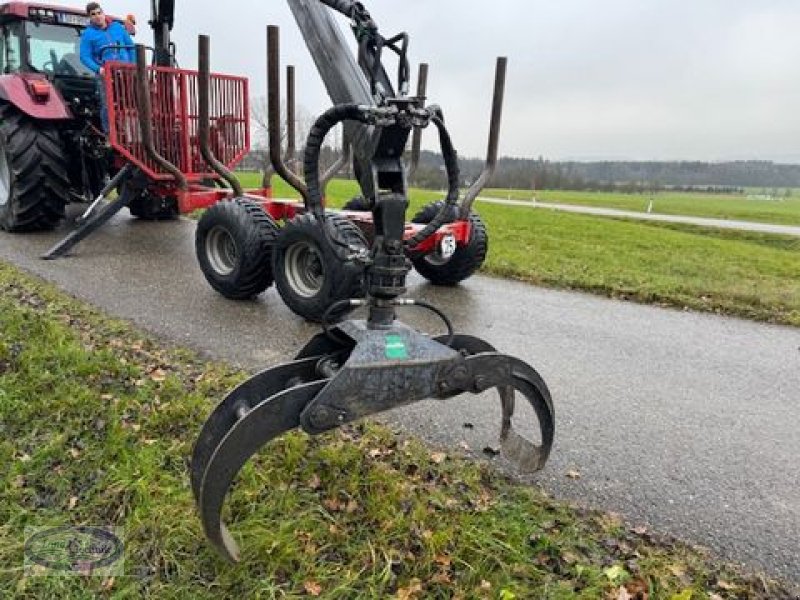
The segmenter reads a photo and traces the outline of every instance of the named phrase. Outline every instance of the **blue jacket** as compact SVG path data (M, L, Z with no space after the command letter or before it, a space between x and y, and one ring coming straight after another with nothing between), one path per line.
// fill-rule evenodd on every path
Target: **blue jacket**
M101 29L91 24L82 32L80 43L80 61L93 72L98 73L103 63L109 61L135 62L134 42L121 23L113 21L105 29ZM110 45L117 45L128 46L131 48L123 48L102 52L103 48Z

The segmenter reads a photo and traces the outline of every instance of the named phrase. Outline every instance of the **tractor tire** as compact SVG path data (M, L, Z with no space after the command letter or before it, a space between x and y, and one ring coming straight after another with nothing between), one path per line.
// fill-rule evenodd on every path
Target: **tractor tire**
M70 184L68 174L68 160L57 130L52 124L42 121L37 121L18 111L15 107L0 103L0 228L12 232L32 231L53 229L65 215L65 205L69 202Z
M273 283L271 253L279 228L270 216L256 203L240 198L219 202L206 210L198 222L195 241L196 254L201 270L212 288L227 298L237 300L249 299L261 293Z
M367 199L362 196L355 196L346 202L343 207L343 210L356 211L371 211L370 205Z
M469 216L471 227L471 234L469 242L463 246L458 246L454 254L449 258L445 258L435 253L431 254L410 256L411 260L418 273L434 285L453 286L468 278L480 268L485 260L488 250L488 235L485 225L477 213L471 212ZM418 224L426 224L431 222L442 207L444 201L438 201L425 206L413 217L412 222ZM446 222L452 222L456 217L456 210L454 207Z
M143 194L133 199L128 207L131 215L141 220L148 221L157 221L174 220L178 218L179 211L176 197L155 197L144 191Z
M364 268L345 260L336 253L317 220L310 214L303 214L289 221L278 236L273 253L273 270L277 289L285 303L293 312L309 321L320 322L328 308L337 301L365 296ZM337 216L328 216L326 220L329 235L347 245L365 249L369 246L359 228L347 219ZM343 307L330 315L330 319L339 319L350 311L351 307Z

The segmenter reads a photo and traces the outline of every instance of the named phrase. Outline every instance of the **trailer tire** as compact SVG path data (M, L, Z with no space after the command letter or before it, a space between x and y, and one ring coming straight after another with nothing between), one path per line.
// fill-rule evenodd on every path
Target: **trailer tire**
M314 216L307 213L290 220L278 236L273 253L273 271L277 289L285 303L293 312L309 321L320 322L326 311L332 304L341 300L364 297L365 292L363 267L344 259L334 248ZM331 215L325 218L329 235L348 246L364 249L369 247L359 227L343 217ZM349 306L341 309L330 315L330 319L339 319L350 311Z
M64 216L66 203L70 200L69 190L68 161L57 129L48 122L34 120L7 103L0 103L0 227L6 231L17 232L53 229Z
M448 260L435 254L417 255L411 255L411 260L417 272L434 285L453 286L468 278L480 268L485 260L488 250L488 235L485 225L477 213L470 212L469 219L471 230L469 242L463 246L458 246L454 254ZM431 222L441 209L444 201L438 201L425 206L413 217L412 222L418 224L426 224ZM453 222L458 214L454 206L445 222Z
M195 240L196 255L201 269L211 287L227 298L237 300L252 298L267 289L273 282L271 259L272 248L279 229L276 223L259 204L241 198L219 202L206 210L198 222Z

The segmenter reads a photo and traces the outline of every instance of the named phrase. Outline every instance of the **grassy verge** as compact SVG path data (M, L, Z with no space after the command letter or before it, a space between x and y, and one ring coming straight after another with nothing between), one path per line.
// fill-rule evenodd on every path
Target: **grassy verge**
M223 366L204 363L185 350L166 349L124 323L110 319L11 268L0 264L0 596L6 598L301 598L615 598L643 598L672 600L794 597L791 587L714 562L705 552L641 529L630 529L613 516L578 510L555 502L534 489L515 486L476 464L437 452L368 422L315 439L296 433L282 437L245 468L230 503L234 533L244 543L244 562L234 567L220 561L205 543L194 509L188 482L187 461L195 435L214 401L244 376ZM126 542L124 575L115 577L35 577L22 569L25 526L59 526L67 524L122 526Z
M640 212L645 212L649 208L656 213L751 221L790 225L800 225L800 197L795 196L773 200L753 199L739 195L660 192L654 195L592 192L561 190L543 190L535 192L527 190L487 189L481 195L506 199L531 200L534 195L538 201L610 208Z
M769 322L800 326L800 238L651 222L628 221L481 203L477 208L489 227L490 253L483 270L487 273L552 287L587 291L617 298L738 316ZM328 190L331 206L339 206L357 192L354 182L334 179ZM426 190L411 190L412 210L441 196L437 193ZM276 196L289 195L288 188L276 181Z

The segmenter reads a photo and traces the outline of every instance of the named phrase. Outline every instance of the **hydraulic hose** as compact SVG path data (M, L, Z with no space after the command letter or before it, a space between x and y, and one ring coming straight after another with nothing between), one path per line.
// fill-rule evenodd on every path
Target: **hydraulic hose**
M426 226L405 242L406 248L413 248L431 235L443 224L447 221L452 209L456 206L459 196L459 183L460 175L457 154L443 120L440 109L436 107L429 107L434 113L431 120L437 128L439 134L440 144L448 180L448 193L442 208Z
M342 104L331 108L317 118L310 131L308 136L304 154L304 174L308 195L308 208L317 220L321 222L324 220L324 208L322 200L322 188L319 170L319 161L322 145L326 136L330 130L343 121L350 120L367 122L367 115L361 106L354 104Z
M351 0L320 0L323 4L335 10L348 17L351 17L356 4Z

